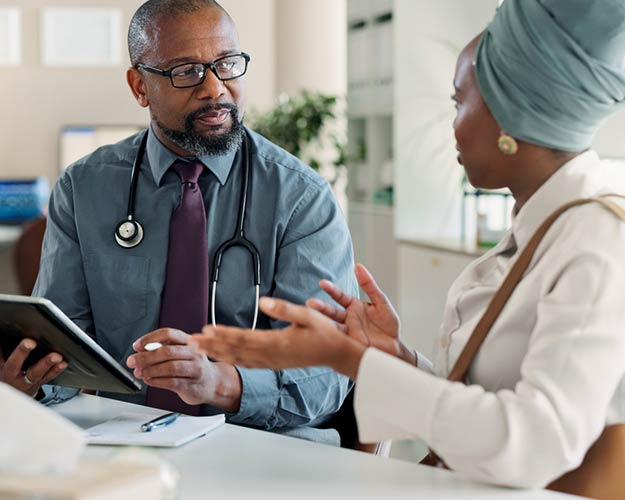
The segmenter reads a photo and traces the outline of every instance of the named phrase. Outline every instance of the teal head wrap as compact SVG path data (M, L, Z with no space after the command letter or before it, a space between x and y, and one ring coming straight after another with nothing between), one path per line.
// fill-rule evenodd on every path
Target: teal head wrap
M480 40L476 49L475 70L480 91L490 111L504 131L515 138L531 143L559 150L578 152L588 148L599 125L610 115L625 105L625 2L621 0L505 0Z

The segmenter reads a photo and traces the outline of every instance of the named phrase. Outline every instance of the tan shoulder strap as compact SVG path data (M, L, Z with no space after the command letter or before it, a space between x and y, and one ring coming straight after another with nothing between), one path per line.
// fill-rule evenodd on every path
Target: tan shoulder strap
M625 221L625 209L607 197L616 197L625 199L625 196L618 194L606 194L595 198L576 199L560 207L547 218L536 231L514 264L498 290L492 299L487 309L476 326L453 368L447 378L451 381L465 381L468 370L474 358L492 326L528 267L537 247L552 224L562 213L575 206L587 204L593 202L599 203L612 212L618 217Z

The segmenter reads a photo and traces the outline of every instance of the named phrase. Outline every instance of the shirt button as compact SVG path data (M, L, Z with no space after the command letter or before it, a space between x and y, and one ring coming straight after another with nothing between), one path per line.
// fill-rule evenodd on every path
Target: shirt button
M449 335L445 335L441 338L440 342L441 346L443 349L447 349L448 348L450 344L450 340Z

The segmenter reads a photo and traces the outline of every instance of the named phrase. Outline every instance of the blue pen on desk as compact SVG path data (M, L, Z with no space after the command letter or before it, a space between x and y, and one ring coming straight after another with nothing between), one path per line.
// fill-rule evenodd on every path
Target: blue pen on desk
M157 429L167 426L175 422L180 415L180 413L169 413L158 417L148 422L141 425L141 432L150 432Z

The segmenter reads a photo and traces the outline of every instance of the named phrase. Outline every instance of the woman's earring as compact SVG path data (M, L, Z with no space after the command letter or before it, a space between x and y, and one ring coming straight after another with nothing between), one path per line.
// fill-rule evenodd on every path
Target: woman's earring
M512 137L503 132L502 132L498 140L498 147L501 153L505 155L513 155L517 153L518 149L518 144L516 140Z

